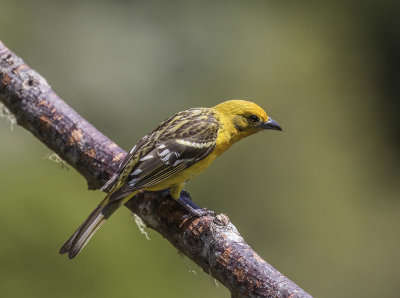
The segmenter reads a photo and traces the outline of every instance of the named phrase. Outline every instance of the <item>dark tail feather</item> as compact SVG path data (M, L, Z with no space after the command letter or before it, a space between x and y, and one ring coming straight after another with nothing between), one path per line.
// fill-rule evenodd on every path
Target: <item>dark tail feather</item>
M95 233L102 225L120 206L121 202L120 200L109 202L107 198L101 202L97 208L93 210L89 216L81 225L75 232L64 244L60 250L60 254L64 254L68 252L68 257L71 259L75 257L83 248L88 242Z

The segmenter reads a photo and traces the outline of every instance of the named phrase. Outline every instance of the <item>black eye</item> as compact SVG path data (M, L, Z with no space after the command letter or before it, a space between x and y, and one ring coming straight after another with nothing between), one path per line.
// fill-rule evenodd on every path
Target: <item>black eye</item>
M254 124L255 123L259 122L259 120L260 120L258 116L254 115L250 115L248 118L250 123Z

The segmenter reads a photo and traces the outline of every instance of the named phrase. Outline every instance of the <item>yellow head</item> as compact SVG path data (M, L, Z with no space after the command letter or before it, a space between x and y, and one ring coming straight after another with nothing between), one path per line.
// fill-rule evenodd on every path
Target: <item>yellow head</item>
M278 123L267 115L265 111L255 103L243 100L229 100L212 107L215 109L221 114L226 124L231 124L230 127L225 129L231 130L231 134L238 140L244 137L265 129L282 130Z

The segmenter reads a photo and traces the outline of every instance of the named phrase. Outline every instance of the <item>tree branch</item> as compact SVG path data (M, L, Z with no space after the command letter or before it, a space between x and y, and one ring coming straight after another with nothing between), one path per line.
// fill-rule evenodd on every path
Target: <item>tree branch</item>
M125 205L142 218L146 225L158 232L170 241L177 249L195 262L205 271L225 285L231 292L233 297L312 297L271 266L248 246L225 214L186 219L187 211L179 204L161 192L142 192ZM17 123L28 130L79 172L87 181L89 189L99 189L117 169L126 152L105 136L67 105L51 88L43 77L29 67L0 41L0 99L3 103L17 119Z

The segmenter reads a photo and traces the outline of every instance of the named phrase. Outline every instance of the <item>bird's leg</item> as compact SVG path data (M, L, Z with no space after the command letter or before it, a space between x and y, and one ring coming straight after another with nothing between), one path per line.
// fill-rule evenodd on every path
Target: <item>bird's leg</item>
M187 217L193 217L191 216L201 217L207 215L215 216L215 212L211 210L207 210L206 208L201 208L191 200L190 196L188 192L184 190L182 190L178 199L176 200L191 214L184 216ZM170 190L169 188L161 191L162 195L169 195L172 197L171 193L170 195Z
M183 204L191 206L194 209L201 209L197 204L193 202L191 198L189 193L185 190L182 190L178 199L179 201L180 199L180 203Z
M184 190L182 190L178 199L178 202L191 214L187 216L189 217L194 216L200 217L208 215L215 216L215 212L211 210L207 210L206 208L201 208L191 200L190 196L188 192Z

